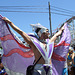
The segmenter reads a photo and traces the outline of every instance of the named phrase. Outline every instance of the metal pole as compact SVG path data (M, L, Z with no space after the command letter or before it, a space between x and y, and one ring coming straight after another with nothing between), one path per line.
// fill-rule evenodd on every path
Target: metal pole
M52 32L51 21L51 17L50 6L50 2L48 2L49 8L49 15L50 27L50 32L52 38Z

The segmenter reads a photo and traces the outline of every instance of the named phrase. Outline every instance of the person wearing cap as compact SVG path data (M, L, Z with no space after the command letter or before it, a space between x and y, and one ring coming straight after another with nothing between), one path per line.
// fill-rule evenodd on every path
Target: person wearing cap
M32 49L34 53L35 59L35 64L37 61L37 63L34 68L33 74L31 75L52 75L51 64L51 58L53 50L54 45L54 41L56 40L59 35L61 35L61 34L64 29L64 27L62 27L50 40L49 38L50 34L48 29L45 27L39 24L35 25L31 25L33 28L36 34L36 39L35 37L31 37L27 34L21 30L11 22L8 18L4 17L2 19L8 23L16 32L20 34L29 45ZM51 54L49 54L49 52L51 49ZM49 49L49 44L51 46ZM39 61L38 60L39 58L41 59ZM39 57L41 56L43 56L41 58ZM50 69L47 69L48 68Z

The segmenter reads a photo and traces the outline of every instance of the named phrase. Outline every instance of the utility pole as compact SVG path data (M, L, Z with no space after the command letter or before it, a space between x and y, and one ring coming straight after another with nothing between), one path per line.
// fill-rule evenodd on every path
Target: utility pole
M51 17L50 6L50 2L48 2L49 8L49 15L50 27L50 34L52 38L52 30L51 21Z

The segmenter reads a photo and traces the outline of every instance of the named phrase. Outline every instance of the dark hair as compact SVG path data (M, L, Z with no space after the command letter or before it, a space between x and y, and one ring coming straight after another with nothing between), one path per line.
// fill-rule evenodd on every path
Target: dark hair
M37 28L35 31L37 34L41 28Z
M73 48L75 51L75 46Z
M75 51L75 43L74 43L70 46L72 46Z

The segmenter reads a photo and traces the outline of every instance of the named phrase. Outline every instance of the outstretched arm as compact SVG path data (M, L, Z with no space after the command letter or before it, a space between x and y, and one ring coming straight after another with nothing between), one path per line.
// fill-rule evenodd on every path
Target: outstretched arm
M24 32L12 23L8 18L4 17L2 19L6 22L18 33L22 36L27 43L31 46L32 44L32 42L29 36Z
M56 40L59 35L61 35L61 34L64 29L63 27L49 40L52 42ZM73 20L71 19L75 19L75 16L72 17L65 22L66 23L67 22L69 23ZM63 23L62 27L64 25Z
M61 35L63 30L64 30L64 27L63 27L50 39L50 42L52 42L56 40L58 36L60 36Z

